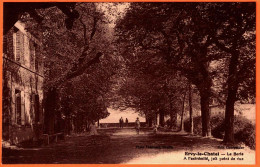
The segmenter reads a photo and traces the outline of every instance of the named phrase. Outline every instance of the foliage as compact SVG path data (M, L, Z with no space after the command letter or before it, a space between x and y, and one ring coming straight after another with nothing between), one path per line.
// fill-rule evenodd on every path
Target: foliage
M251 122L251 121L240 115L235 115L234 120L234 128L235 140L238 142L242 142L244 143L252 149L255 149L255 124ZM219 114L211 117L211 124L212 132L212 136L218 138L223 139L224 135L224 129L225 131L224 124L224 116L223 114ZM201 133L201 118L199 117L195 117L194 120L194 134L200 135ZM185 131L189 131L189 120L185 120L184 126L185 130Z
M248 123L247 122L243 129L241 129L236 133L235 134L235 138L239 141L243 142L252 149L255 149L256 143L256 139L255 141L256 136L255 125Z
M42 24L34 24L30 15L22 17L31 23L29 29L32 33L40 38L44 48L44 61L46 69L45 74L45 88L47 92L50 88L56 87L64 102L69 101L68 106L75 111L88 111L92 118L101 117L98 113L94 114L97 108L104 108L111 105L115 108L125 109L134 107L140 114L152 115L162 109L167 114L180 112L182 95L186 90L187 81L195 85L201 97L201 107L204 130L208 131L209 119L209 107L211 99L217 99L219 103L230 105L230 108L226 107L228 112L232 114L233 103L239 99L244 102L254 102L255 94L255 3L130 3L129 9L122 15L118 16L115 28L110 25L111 21L105 14L113 15L113 7L116 3L109 3L106 11L102 10L102 4L94 3L76 3L75 8L79 15L78 19L73 20L73 26L69 31L65 26L67 18L65 14L56 7L44 9L38 9L37 13L43 17ZM233 123L228 121L229 128Z
M75 3L75 9L79 15L78 19L74 20L71 29L67 29L65 25L67 20L65 14L55 6L50 8L36 10L37 14L43 17L40 25L27 13L23 17L23 21L28 23L27 29L40 39L44 50L41 54L45 65L45 77L44 90L47 92L55 88L59 97L55 109L61 111L62 118L69 119L72 117L83 117L90 121L96 121L109 115L106 108L108 107L107 99L107 95L112 85L111 79L116 72L119 66L117 58L115 55L115 49L113 43L113 29L110 24L111 20L107 16L108 14L113 15L113 4L106 6L106 9L100 7L100 3ZM107 12L106 17L104 12Z
M145 49L140 49L132 54L133 53L129 53L129 48L123 44L118 43L120 49L118 54L121 55L121 71L117 75L117 83L114 85L117 85L113 91L114 96L111 96L110 102L113 108L118 109L125 110L129 108L133 108L139 113L146 116L148 118L154 118L156 113L159 113L159 110L165 112L163 113L167 115L173 112L180 112L181 108L181 104L182 98L181 94L186 90L186 79L176 72L172 70L169 66L165 65L165 61L157 55L150 55Z
M179 71L192 83L196 86L200 93L201 99L201 106L203 125L203 135L207 135L209 131L209 112L210 98L217 99L221 104L226 103L227 107L227 116L233 117L234 103L237 99L248 101L255 98L254 94L255 68L255 3L132 3L124 18L118 21L117 26L117 31L119 38L119 42L124 43L128 47L129 55L142 49L146 50L147 55L160 55L172 69ZM228 122L226 127L232 137L232 132L233 122ZM243 77L240 76L247 75Z

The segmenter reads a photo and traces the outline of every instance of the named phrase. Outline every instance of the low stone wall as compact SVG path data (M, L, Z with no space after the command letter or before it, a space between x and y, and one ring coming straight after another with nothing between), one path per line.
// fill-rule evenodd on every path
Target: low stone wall
M119 123L100 123L100 127L102 128L106 128L107 126L107 128L112 127L120 127ZM123 126L124 127L135 127L135 122L129 122L128 124L124 123ZM145 122L141 122L141 127L145 127L146 125L146 123Z
M12 127L11 133L10 136L11 143L16 145L17 144L22 142L25 141L33 139L34 134L32 128L30 127L24 126L20 126L22 127Z

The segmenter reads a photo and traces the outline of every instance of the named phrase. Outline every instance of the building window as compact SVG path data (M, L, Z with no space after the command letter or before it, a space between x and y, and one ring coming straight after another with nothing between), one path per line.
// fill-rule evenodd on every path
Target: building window
M14 30L13 39L14 51L14 55L15 61L19 63L21 59L22 55L23 57L24 43L24 37L23 33L16 28Z
M37 124L40 120L40 113L39 106L40 108L39 101L39 95L36 94L34 97L34 105L35 117L35 121Z
M17 52L16 47L16 37L17 31L16 30L18 29L14 28L15 32L14 30L13 37L13 50L14 60L16 61Z
M7 54L7 37L5 35L3 38L3 53L6 54Z
M15 90L15 120L18 125L21 125L21 91L19 90Z
M35 68L36 72L39 72L39 59L38 61L39 58L38 53L39 55L38 51L39 53L39 49L37 44L34 45L35 51Z
M36 123L40 121L40 106L39 99L39 95L37 94L32 93L31 96L31 115L34 121L34 123Z
M30 51L30 65L32 70L35 70L36 68L35 64L36 66L35 61L35 44L31 39L29 43Z

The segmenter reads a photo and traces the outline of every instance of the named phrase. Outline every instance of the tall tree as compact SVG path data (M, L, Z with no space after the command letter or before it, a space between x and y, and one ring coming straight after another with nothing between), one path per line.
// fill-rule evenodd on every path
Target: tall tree
M234 142L234 106L236 101L245 99L249 100L251 96L254 100L255 94L255 73L255 23L256 19L255 14L256 9L255 3L225 3L217 5L215 12L214 19L217 29L217 34L212 34L212 39L219 50L223 51L226 56L227 60L226 65L227 73L227 77L225 87L226 92L225 115L225 134L224 141L228 143L230 142Z
M133 48L141 47L145 49L153 50L158 55L162 56L173 69L181 71L185 77L189 79L194 85L196 85L200 93L201 99L202 126L203 136L210 136L210 126L209 121L210 117L209 112L209 106L212 81L208 69L207 49L210 44L210 40L204 40L207 36L206 31L197 31L205 26L199 22L194 15L198 15L193 5L197 6L199 4L183 3L136 3L131 5L131 7L124 18L118 23L117 27L119 32L119 36L122 36L121 40L127 39L129 43L133 45ZM157 17L151 17L152 15Z
M34 21L30 14L25 14L22 18L23 22L32 23L26 28L36 36L40 37L44 51L41 57L45 64L45 77L46 107L53 106L46 113L46 121L48 125L48 118L53 114L59 111L68 118L67 123L71 121L73 115L82 115L90 121L102 118L108 115L106 109L106 101L104 97L110 86L110 79L117 69L117 62L114 53L112 33L109 20L101 9L96 3L76 3L74 7L78 11L79 17L73 21L73 25L70 30L66 28L64 20L66 21L66 17L62 11L55 7L43 9L36 9L38 15L42 16L43 20L40 24ZM84 97L85 101L77 99L79 97ZM60 98L55 98L55 102L52 101L54 95ZM77 101L77 107L74 106ZM85 89L88 84L89 88ZM70 128L68 128L68 134Z
M189 84L189 118L190 116L189 123L190 132L192 135L194 130L193 119L193 112L192 103L193 97L192 99L193 95L192 97L193 91L192 90L192 86L193 85Z
M226 130L227 136L232 133L234 109L235 95L239 89L242 95L248 96L250 91L246 93L249 87L249 82L254 84L254 75L249 75L250 79L246 81L243 79L239 82L235 81L242 75L234 75L239 71L244 74L249 74L249 71L244 70L252 63L250 70L254 71L254 43L255 7L255 3L133 3L124 18L119 21L117 25L118 33L123 42L126 38L130 47L131 44L133 51L140 48L152 50L163 57L171 64L173 69L178 70L196 86L200 93L202 122L202 136L210 136L210 117L209 106L212 93L213 83L217 77L226 75L218 73L214 66L225 66L223 63L229 67L223 71L228 71L229 75L227 85L229 85L225 90L227 91L226 114ZM242 53L248 53L253 56L238 56ZM240 82L240 88L237 87ZM226 82L222 82L223 86Z
M157 114L159 114L160 118L159 122L162 127L165 124L164 119L165 116L170 115L171 121L176 123L177 117L177 113L181 111L181 99L179 96L183 93L184 87L182 87L186 84L186 80L175 71L170 68L161 57L156 54L151 54L153 53L152 49L150 52L146 50L142 49L136 50L132 52L131 51L126 43L119 43L120 52L119 53L123 60L122 72L120 81L116 90L116 94L115 99L110 100L114 103L114 108L119 108L123 110L129 108L134 108L138 112L145 115L148 120L154 119Z
M29 13L38 23L42 23L40 22L44 20L43 19L36 11L38 9L43 9L52 7L56 7L60 9L67 17L65 20L66 26L70 30L73 25L74 20L78 18L79 16L78 11L74 10L76 2L70 3L59 3L47 2L37 3L19 2L21 3L13 2L4 2L4 20L3 18L4 25L3 30L4 28L4 34L6 34L14 25L21 17L25 12Z

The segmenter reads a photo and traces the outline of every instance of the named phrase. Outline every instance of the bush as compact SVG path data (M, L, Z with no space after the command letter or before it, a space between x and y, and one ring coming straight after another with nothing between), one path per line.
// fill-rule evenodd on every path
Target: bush
M219 114L218 115L212 116L211 119L210 123L212 131L212 134L215 138L215 136L219 136L216 138L221 138L222 135L223 137L224 130L224 126L220 124L223 122L224 122L224 116L223 116ZM194 125L194 134L201 135L202 135L202 131L201 118L199 115L198 117L194 117L193 119ZM189 132L190 131L189 124L189 120L185 120L184 125L184 127L185 131ZM223 133L222 131L223 129ZM218 129L220 130L217 130Z
M194 134L201 135L202 135L202 128L201 121L201 117L194 117L193 119L193 123L194 129L193 127L194 133ZM184 121L184 129L186 132L190 132L190 126L189 121L188 119Z
M238 141L245 143L245 145L249 146L251 149L255 149L255 126L251 124L247 124L244 128L236 133L235 134L235 139Z
M254 124L249 120L242 116L235 116L234 119L234 136L236 141L238 142L242 142L244 143L252 149L255 149L255 124ZM211 117L210 126L211 124L211 130L212 136L218 138L223 139L224 137L224 127L225 129L224 122L224 115L219 114ZM202 131L201 118L200 116L193 118L194 124L194 134L201 135L202 135ZM184 125L184 127L185 131L189 132L190 128L189 127L189 120L185 120Z

